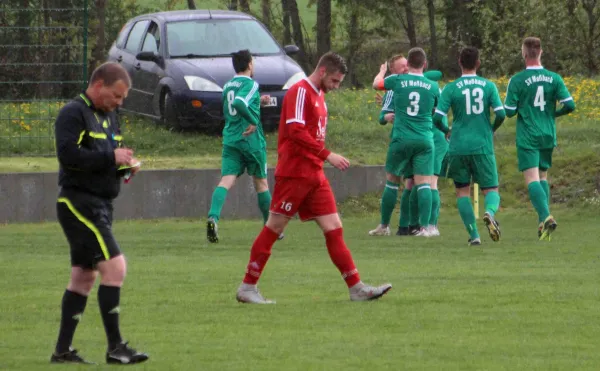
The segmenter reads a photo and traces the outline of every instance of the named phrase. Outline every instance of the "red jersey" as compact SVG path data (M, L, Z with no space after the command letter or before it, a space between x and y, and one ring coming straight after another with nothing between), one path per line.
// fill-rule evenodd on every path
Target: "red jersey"
M323 176L322 171L324 161L331 152L325 148L325 142L327 122L327 109L324 97L325 93L313 85L306 77L292 86L284 96L278 134L278 159L274 176L287 177L297 177L306 178Z

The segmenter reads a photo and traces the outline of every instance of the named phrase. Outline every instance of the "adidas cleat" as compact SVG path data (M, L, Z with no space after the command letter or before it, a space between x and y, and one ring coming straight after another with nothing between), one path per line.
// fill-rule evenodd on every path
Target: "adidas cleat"
M491 239L496 242L500 240L501 234L499 226L499 224L495 219L489 212L485 212L483 218L483 220L488 230Z
M550 215L545 219L543 223L540 224L541 233L539 233L539 240L546 240L550 241L551 239L551 235L555 230L557 228L557 224L552 215Z
M67 352L58 354L57 353L53 353L50 360L51 363L75 363L82 364L95 365L95 363L87 361L81 357L75 349L71 349Z
M119 344L113 350L109 350L106 354L106 362L110 364L133 364L140 363L145 361L149 358L147 354L139 352L136 350L128 346L128 341L123 343Z
M264 298L258 290L257 285L253 285L242 283L238 289L236 296L236 300L241 303L254 304L275 304L275 301L269 300Z
M371 236L387 236L391 235L391 232L389 226L384 226L380 224L380 225L377 226L376 229L370 231L367 233Z
M214 218L209 218L206 224L206 228L207 236L208 241L212 243L218 243L219 239L218 236L218 227L217 223Z
M413 236L422 237L431 237L431 236L427 228L423 227L422 226L419 230L412 234Z
M367 301L374 300L378 299L387 293L392 287L392 285L388 283L377 287L366 285L361 282L350 288L350 301Z
M409 227L398 227L398 229L396 233L397 236L409 236L410 234L410 232Z
M474 239L469 239L468 241L468 245L471 246L479 246L481 245L481 241L479 237Z

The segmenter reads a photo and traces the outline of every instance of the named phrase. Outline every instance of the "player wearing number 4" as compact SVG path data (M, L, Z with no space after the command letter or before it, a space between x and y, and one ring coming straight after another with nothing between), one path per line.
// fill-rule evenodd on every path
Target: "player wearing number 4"
M569 113L575 110L575 104L560 75L545 69L541 64L541 57L542 51L540 38L527 37L522 44L522 53L527 69L518 73L511 78L508 85L505 106L508 118L518 114L516 138L518 165L519 171L523 172L531 201L538 215L538 236L540 240L550 240L550 235L558 225L549 210L550 196L550 189L547 178L547 173L552 164L552 156L553 148L557 145L556 136L555 118ZM556 101L564 105L556 111Z
M259 93L259 85L252 78L254 68L252 56L248 50L242 50L233 54L232 59L233 65L236 75L223 86L223 111L226 123L223 132L223 140L221 181L213 192L211 206L208 214L207 229L207 238L209 242L215 243L219 240L217 224L229 189L234 185L238 177L246 171L253 179L258 198L258 205L265 223L268 217L271 198L267 181L267 162L266 143L260 121L260 106L268 103L270 97L266 95L261 97Z
M323 231L329 256L340 272L349 289L350 299L354 301L374 300L382 296L391 289L391 285L387 284L376 287L365 285L361 280L350 252L344 241L341 221L336 206L335 198L322 168L325 160L339 170L346 170L349 166L348 160L342 156L329 151L325 146L327 123L327 108L324 97L327 92L338 88L347 72L347 67L343 58L337 54L329 52L322 56L312 74L291 87L284 97L279 127L278 148L278 160L275 172L275 184L271 212L265 226L253 243L245 276L237 292L236 299L242 303L269 304L274 303L262 297L256 285L270 256L273 245L292 217L297 213L302 221L314 220Z
M505 120L505 112L496 87L492 82L475 74L480 65L478 49L472 47L466 47L460 51L459 62L462 72L462 76L445 87L434 115L434 123L445 126L443 120L451 108L453 113L452 134L450 139L448 165L448 177L454 180L456 190L458 211L469 234L469 245L480 245L481 243L470 198L470 180L480 185L485 197L485 212L483 218L493 241L498 241L501 235L499 226L495 218L500 202L498 190L498 176L493 143L493 134ZM494 110L495 116L493 127L490 122L490 110ZM449 128L445 127L441 131L448 132Z
M423 71L426 66L426 55L422 48L412 48L408 54L408 74L400 75L391 75L384 79L385 71L382 65L379 74L374 78L373 87L377 90L393 90L395 115L393 132L387 158L394 161L386 161L386 172L399 177L411 170L414 175L414 182L417 192L420 230L414 236L430 237L430 221L432 202L431 184L434 173L434 146L432 128L432 112L440 96L439 87L437 83L423 76Z

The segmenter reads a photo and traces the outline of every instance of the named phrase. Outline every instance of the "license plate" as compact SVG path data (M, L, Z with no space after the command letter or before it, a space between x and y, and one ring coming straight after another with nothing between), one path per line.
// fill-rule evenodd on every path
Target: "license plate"
M277 106L277 97L270 97L269 101L266 105L265 103L265 107L272 107Z

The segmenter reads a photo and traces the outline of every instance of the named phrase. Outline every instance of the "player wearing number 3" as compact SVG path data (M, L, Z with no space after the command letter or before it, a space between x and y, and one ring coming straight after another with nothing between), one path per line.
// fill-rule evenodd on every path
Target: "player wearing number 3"
M330 52L323 55L313 73L290 88L284 97L279 127L278 146L278 160L275 172L275 185L269 217L264 227L252 245L249 261L244 279L237 292L236 299L241 302L256 304L273 304L262 296L256 285L270 256L273 245L292 217L297 213L302 221L314 220L323 231L328 252L332 261L339 270L349 289L351 300L358 301L377 299L391 289L390 284L374 287L362 283L350 252L346 246L343 236L342 225L331 188L323 170L324 160L340 170L346 170L349 166L349 160L328 150L325 146L325 141L327 126L327 108L324 97L327 92L338 88L347 72L347 67L343 58L335 53Z
M541 62L542 49L540 38L527 37L522 44L522 54L527 68L513 76L509 82L505 102L505 108L508 118L518 114L516 138L518 165L519 171L523 172L528 188L530 199L538 215L538 236L540 240L550 239L550 235L558 225L549 210L550 194L550 188L547 179L547 172L552 164L552 156L553 148L557 145L556 134L555 118L569 113L575 110L575 104L561 77L557 74L542 67ZM556 101L564 105L556 111Z
M242 50L233 54L232 59L233 65L236 75L223 86L223 112L225 120L225 126L223 132L223 142L221 180L213 193L207 224L207 238L209 242L215 243L219 240L217 224L229 189L234 185L238 177L246 171L253 179L258 198L258 205L266 223L271 199L267 181L267 163L266 144L260 120L260 106L268 102L269 96L260 96L258 83L252 79L253 69L253 58L248 50Z

